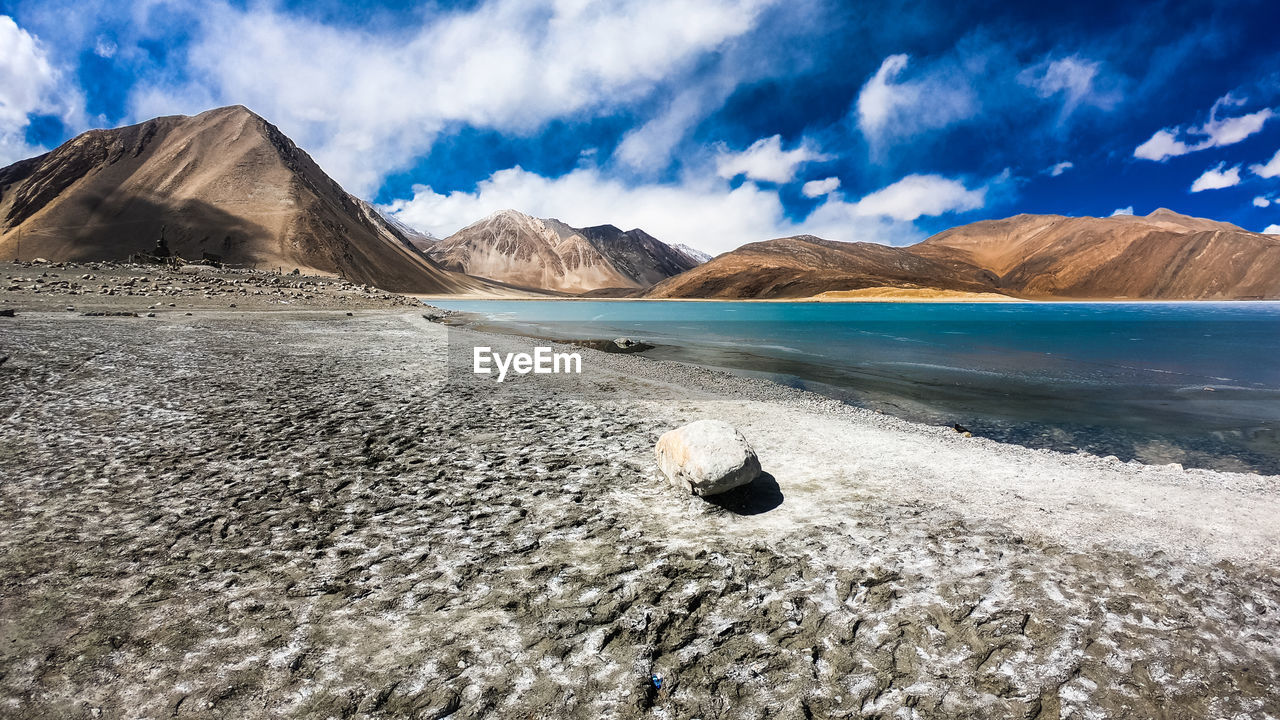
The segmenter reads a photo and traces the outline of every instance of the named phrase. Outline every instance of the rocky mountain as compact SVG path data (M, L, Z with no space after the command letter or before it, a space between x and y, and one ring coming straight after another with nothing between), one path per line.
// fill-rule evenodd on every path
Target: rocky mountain
M919 257L901 249L873 243L843 243L805 235L748 244L719 256L687 272L657 284L646 293L647 297L670 298L801 298L815 296L825 292L884 287L932 288L965 292L991 292L996 279L993 275L967 263Z
M1164 208L1145 216L1071 217L1052 215L1020 215L1001 220L982 221L944 231L909 249L916 256L974 265L997 275L1000 291L1028 298L1250 299L1280 298L1280 237L1250 232L1228 223L1186 216Z
M1145 217L1121 216L1104 218L1025 215L974 223L944 231L914 246L897 248L865 243L836 243L805 235L746 245L648 290L648 297L789 298L852 295L875 289L895 291L993 293L1025 298L1164 299L1247 299L1280 298L1280 237L1253 233L1227 223L1191 217L1161 209Z
M610 225L576 229L558 220L535 218L514 210L505 210L489 216L434 244L429 251L432 257L445 268L519 286L575 293L582 293L608 288L642 288L693 267L692 259L637 229L624 232Z
M215 109L195 116L160 117L134 126L86 132L46 154L0 169L0 257L44 258L54 261L126 259L130 254L154 251L162 237L171 254L197 260L210 254L230 264L333 274L393 291L423 293L485 291L494 285L442 269L411 245L405 232L382 217L373 207L347 193L277 128L242 106Z
M603 225L577 230L585 237L625 275L634 280L641 286L649 286L690 269L697 265L688 254L659 241L640 229L633 229L625 232L612 225Z
M678 243L672 245L673 248L683 253L697 264L702 264L711 260L713 256L700 250L691 247L685 244Z

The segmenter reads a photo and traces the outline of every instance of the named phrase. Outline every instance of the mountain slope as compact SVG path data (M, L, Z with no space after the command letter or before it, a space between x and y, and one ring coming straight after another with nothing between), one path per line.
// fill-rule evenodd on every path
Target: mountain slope
M994 275L966 263L915 256L903 249L872 243L844 243L803 235L749 244L719 256L689 271L659 283L646 293L647 297L671 298L805 298L823 293L881 287L916 288L920 287L969 292L993 292Z
M23 258L42 257L52 260L121 260L136 252L151 252L162 235L173 254L195 260L210 252L231 264L329 273L394 291L431 293L486 290L490 284L443 270L410 246L403 232L386 221L372 207L348 194L278 129L247 109L236 105L192 116L161 117L133 126L84 133L49 153L0 169L0 257L12 258L20 251Z
M670 246L681 252L694 261L695 265L702 264L711 260L713 256L700 250L681 243L677 243Z
M635 281L641 286L649 286L697 266L689 256L673 247L659 241L640 229L633 229L625 232L612 225L603 225L579 229L581 233L625 275Z
M694 266L689 258L638 229L625 232L609 225L583 229L573 228L558 220L535 218L514 210L504 210L487 217L434 244L429 250L432 257L445 268L515 285L574 293L582 293L608 288L638 289Z
M986 269L999 277L997 284L1003 291L1026 297L1085 298L1204 299L1280 298L1280 238L1249 232L1231 224L1191 217L1163 209L1146 216L1119 216L1106 218L1021 215L1001 220L983 221L947 230L909 249L913 254L937 260L968 263Z

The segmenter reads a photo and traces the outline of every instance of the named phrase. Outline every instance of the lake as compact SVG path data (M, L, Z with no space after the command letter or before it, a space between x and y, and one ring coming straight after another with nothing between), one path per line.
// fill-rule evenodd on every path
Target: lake
M473 323L482 329L560 339L608 339L625 336L657 346L644 355L724 369L819 392L856 405L931 424L960 424L977 435L1034 447L1117 456L1126 460L1280 474L1280 303L1245 302L1227 303L814 303L635 301L431 301L434 306L473 314Z

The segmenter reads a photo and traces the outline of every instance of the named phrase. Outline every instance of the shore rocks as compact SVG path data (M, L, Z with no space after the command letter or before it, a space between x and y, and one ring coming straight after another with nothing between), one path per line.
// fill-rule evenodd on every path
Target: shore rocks
M739 431L728 423L717 420L701 420L665 433L660 437L655 449L659 468L672 484L684 488L694 495L707 496L722 493L753 481L762 471L757 455Z

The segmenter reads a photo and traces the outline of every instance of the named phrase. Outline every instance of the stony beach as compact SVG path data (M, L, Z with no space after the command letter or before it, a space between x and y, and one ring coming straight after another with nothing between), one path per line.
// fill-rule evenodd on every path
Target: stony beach
M502 385L459 370L448 358L475 345L528 350L529 339L488 335L431 322L417 302L328 279L199 269L3 265L0 325L0 587L0 714L6 717L661 718L953 717L957 718L1280 717L1280 479L1037 451L910 423L779 386L688 366L579 348L589 372L574 378L519 377ZM756 449L765 474L744 490L705 500L680 493L658 475L652 448L663 431L706 417L731 422Z

